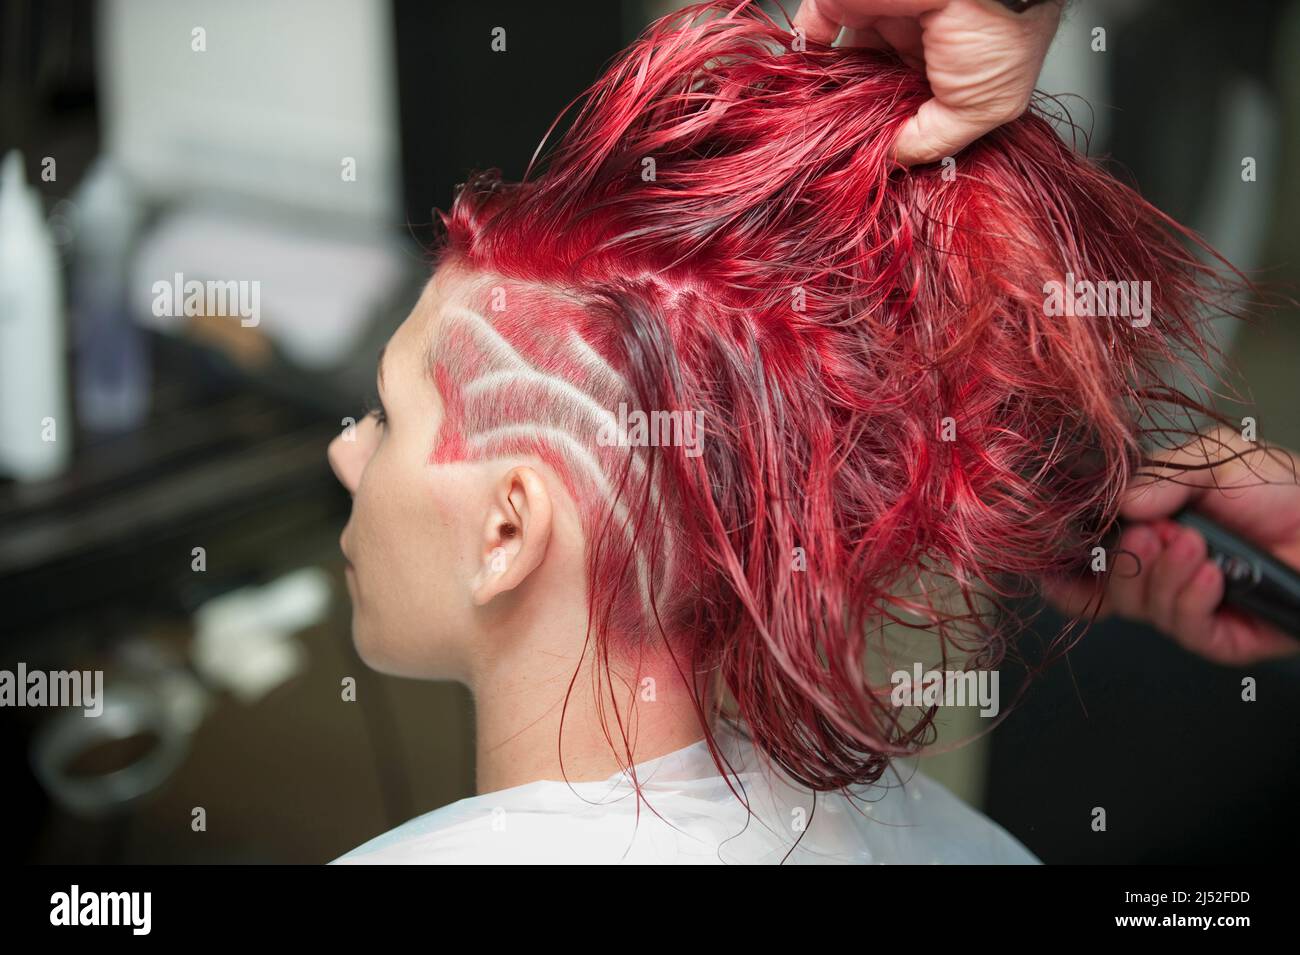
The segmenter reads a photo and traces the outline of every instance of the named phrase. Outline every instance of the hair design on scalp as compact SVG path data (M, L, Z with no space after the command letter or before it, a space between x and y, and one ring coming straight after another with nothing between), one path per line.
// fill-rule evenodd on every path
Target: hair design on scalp
M501 278L478 277L479 295L469 296L478 308L455 304L446 307L442 328L429 354L436 384L444 398L445 416L430 463L436 463L514 454L538 454L561 478L578 508L584 529L603 528L614 537L602 560L593 564L592 573L621 585L609 603L608 631L629 641L648 627L655 592L673 572L672 534L648 448L632 448L616 410L634 399L626 381L599 349L602 338L588 312L547 292ZM638 499L648 502L652 519L640 533L629 507Z
M1242 276L1204 264L1205 244L1059 138L1039 104L943 164L902 170L888 158L894 135L929 95L923 76L877 50L790 46L790 31L750 5L713 2L656 21L596 82L544 168L518 185L481 172L461 188L448 215L442 257L488 276L472 310L460 313L436 367L449 412L436 460L532 451L554 465L586 508L591 633L599 660L620 645L670 645L686 673L718 673L763 754L815 791L877 781L892 756L911 755L934 738L933 706L909 722L872 671L888 653L883 625L892 621L936 640L936 664L996 668L1027 620L1012 604L1044 575L1080 571L1117 514L1117 499L1152 445L1191 432L1205 386L1174 387L1175 374L1211 362L1204 322L1230 306ZM640 410L704 414L703 450L601 447L596 428L621 400ZM1149 324L1116 317L1047 314L1047 288L1066 280L1150 282ZM958 595L949 606L933 597L936 578ZM505 312L490 310L490 287L504 288ZM1048 661L1068 648L1070 629L1051 644Z

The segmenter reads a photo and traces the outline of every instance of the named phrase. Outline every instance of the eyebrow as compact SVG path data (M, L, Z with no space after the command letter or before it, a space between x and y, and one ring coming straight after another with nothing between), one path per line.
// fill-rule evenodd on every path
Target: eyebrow
M378 359L378 370L379 386L382 391L384 388L384 357L387 346L387 342L385 345L380 348Z

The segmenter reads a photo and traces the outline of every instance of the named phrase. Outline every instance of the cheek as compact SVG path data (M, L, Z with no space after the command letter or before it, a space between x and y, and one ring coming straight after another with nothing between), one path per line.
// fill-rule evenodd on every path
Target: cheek
M381 446L367 468L362 488L353 506L361 552L358 556L360 595L368 613L379 614L389 635L438 632L453 624L450 618L458 604L456 598L458 582L463 580L461 558L463 542L456 538L464 520L464 499L444 473L446 468L424 466L420 447Z
M367 468L362 491L353 507L372 574L382 579L403 578L410 573L419 573L422 566L437 549L432 546L440 528L433 526L433 510L426 478L418 464L395 448L385 447L378 451Z
M473 526L471 500L472 486L462 473L462 466L455 464L430 467L422 489L422 513L436 545L436 561L441 572L439 587L449 589L457 586L464 591L473 572ZM462 599L469 599L462 592Z

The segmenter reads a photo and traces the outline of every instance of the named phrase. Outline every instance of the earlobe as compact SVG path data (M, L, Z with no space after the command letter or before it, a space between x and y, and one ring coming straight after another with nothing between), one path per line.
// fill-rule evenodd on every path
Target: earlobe
M518 588L542 562L550 537L552 511L550 497L544 482L533 468L522 466L512 469L501 478L485 520L480 550L480 566L472 581L472 597L475 605L484 606L499 594Z

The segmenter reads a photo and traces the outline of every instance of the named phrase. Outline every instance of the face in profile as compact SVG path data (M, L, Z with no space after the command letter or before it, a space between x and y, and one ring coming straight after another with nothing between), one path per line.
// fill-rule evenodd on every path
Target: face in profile
M454 282L444 268L428 283L416 305L383 349L376 376L380 408L332 440L328 453L330 466L353 498L351 515L340 537L353 611L353 638L364 663L381 672L408 677L464 679L463 642L469 633L472 602L464 583L472 574L476 542L459 519L474 483L472 464L428 464L444 411L425 358Z

